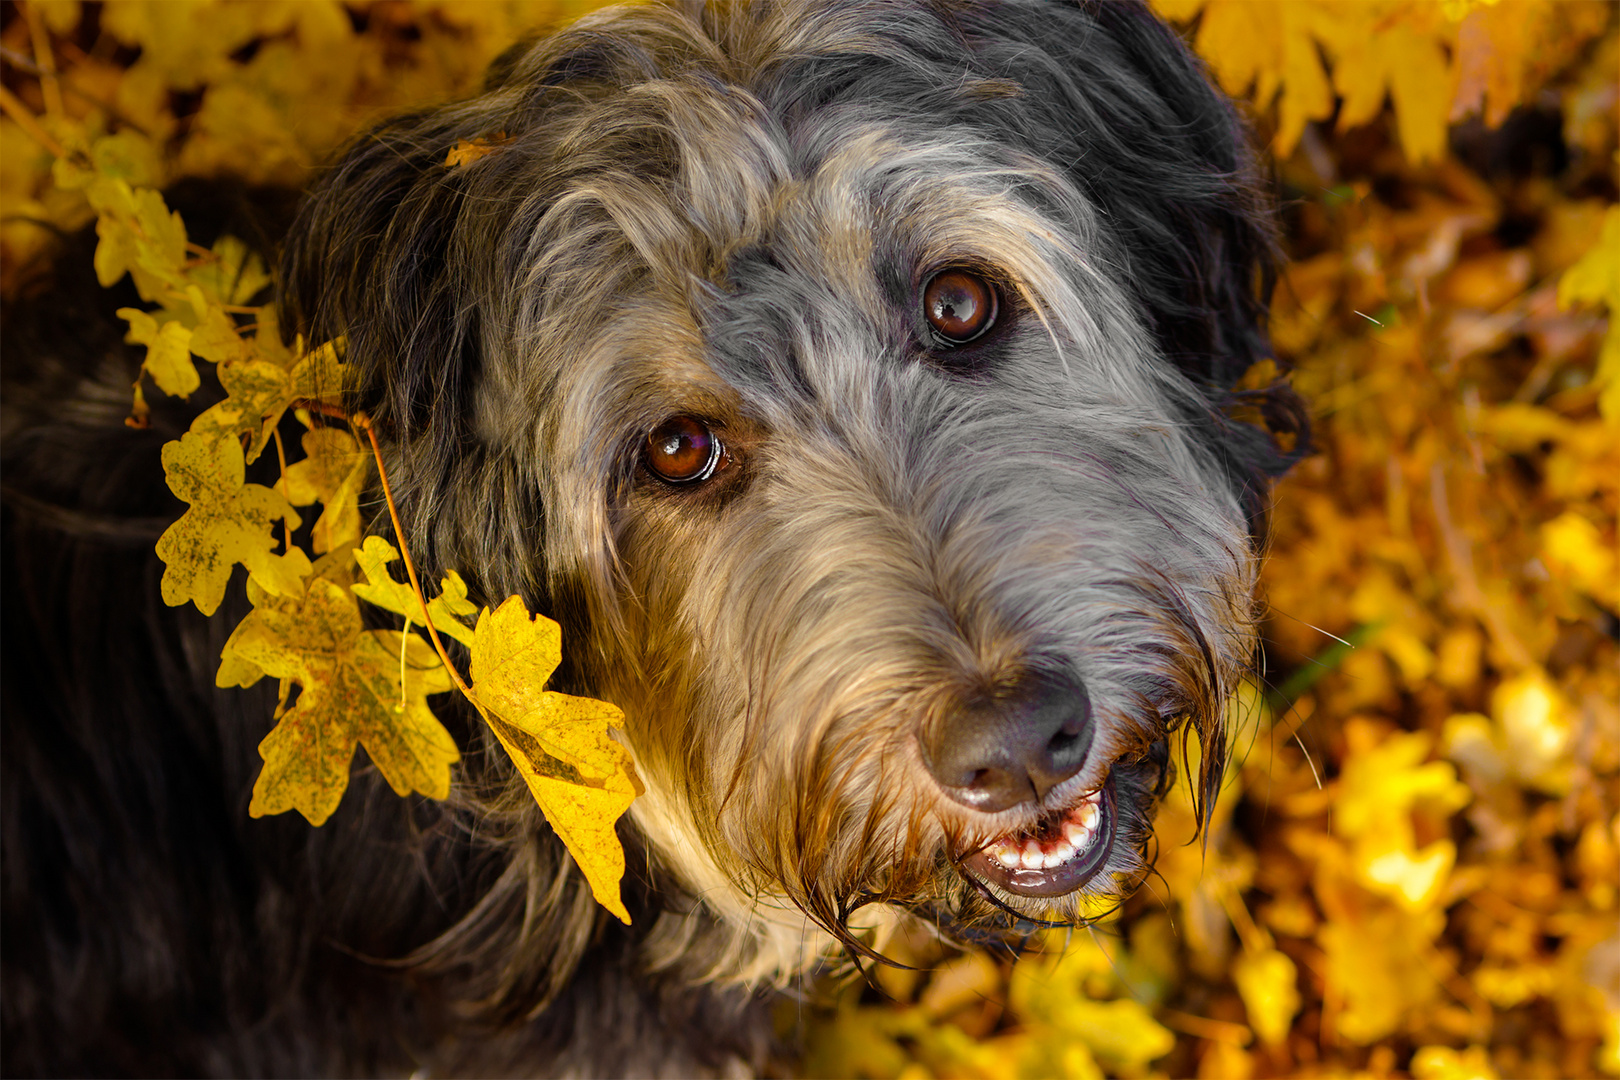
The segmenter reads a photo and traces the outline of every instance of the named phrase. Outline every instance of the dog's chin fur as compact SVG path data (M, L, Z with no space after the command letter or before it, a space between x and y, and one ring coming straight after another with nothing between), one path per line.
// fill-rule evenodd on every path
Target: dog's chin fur
M452 703L441 708L465 753L449 802L401 801L365 766L327 826L245 816L271 698L212 688L220 647L244 600L215 620L160 605L152 543L173 513L157 454L204 402L160 404L149 432L122 428L134 357L110 315L129 290L96 297L84 238L57 252L54 276L5 318L4 1067L8 1073L576 1072L693 1074L758 1069L769 1049L769 991L841 947L871 953L907 917L965 941L1016 940L1040 920L1077 920L1087 898L1123 896L1144 874L1153 812L1180 737L1202 743L1201 798L1212 800L1224 764L1223 701L1253 652L1257 549L1267 484L1305 449L1303 413L1285 385L1233 390L1269 349L1262 324L1273 244L1238 122L1175 36L1132 3L794 2L614 9L504 55L476 98L388 121L358 140L288 219L262 193L193 185L170 193L197 239L228 231L280 250L283 325L316 342L343 336L358 384L349 403L377 424L414 559L428 581L454 566L486 603L516 593L563 624L565 662L553 686L617 703L646 791L622 823L630 928L606 917L491 737ZM1083 686L1091 729L1085 762L1042 800L981 813L946 792L922 747L954 713L1046 678ZM1107 790L1108 857L1067 896L1036 897L985 881L971 860L1098 790ZM917 298L933 272L968 266L1000 291L1000 318L982 340L947 349L927 331ZM646 434L670 416L699 417L726 443L726 467L697 485L666 484L641 459ZM492 152L455 168L443 163L459 140L482 140Z

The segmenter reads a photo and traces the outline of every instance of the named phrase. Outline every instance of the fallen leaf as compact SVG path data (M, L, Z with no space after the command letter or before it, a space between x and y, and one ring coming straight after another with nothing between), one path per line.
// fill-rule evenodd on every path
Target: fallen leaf
M502 133L490 139L481 138L470 140L462 139L449 151L443 164L450 168L460 167L479 160L498 151L500 147L509 141L509 137Z
M1282 1045L1302 1004L1297 986L1297 968L1289 957L1273 948L1255 950L1246 949L1232 963L1232 977L1246 1008L1250 1026L1263 1042L1273 1045Z

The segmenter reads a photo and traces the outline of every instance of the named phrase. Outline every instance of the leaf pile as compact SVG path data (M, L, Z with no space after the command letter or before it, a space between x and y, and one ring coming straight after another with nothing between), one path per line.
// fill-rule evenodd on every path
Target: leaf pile
M1207 845L1196 843L1185 786L1173 790L1159 818L1159 872L1118 915L1090 929L1051 932L1020 962L903 936L884 948L916 969L877 967L823 1010L788 1008L783 1028L806 1038L807 1056L781 1070L829 1076L1408 1076L1424 1078L1620 1075L1620 337L1620 210L1616 210L1617 13L1603 0L1154 0L1252 114L1277 163L1291 266L1273 301L1275 345L1314 410L1318 453L1279 486L1265 582L1272 608L1264 669L1231 707L1236 755ZM178 176L221 172L294 182L370 115L463 92L519 28L571 18L584 3L26 3L7 11L0 236L5 283L45 235L30 219L105 227L96 267L105 282L128 271L156 308L124 313L154 386L190 393L197 356L214 363L229 396L164 457L176 490L191 506L169 544L191 551L164 594L213 609L233 563L247 565L255 610L226 649L220 683L281 679L288 758L317 775L293 777L272 744L254 806L329 813L349 775L331 763L363 746L395 789L437 793L455 757L425 705L453 677L419 635L422 601L387 570L399 555L377 537L355 551L370 463L355 432L307 410L302 452L272 489L242 483L243 464L268 449L281 410L342 380L337 352L277 350L269 311L250 308L264 269L226 242L199 253L150 190ZM615 765L605 708L541 692L558 646L511 603L476 613L454 575L426 605L438 632L471 647L470 691L551 819L596 823L564 834L593 881L617 880L610 824L634 793L634 774ZM407 629L355 634L359 599L408 619ZM307 569L284 537L318 503ZM451 167L491 146L448 147Z

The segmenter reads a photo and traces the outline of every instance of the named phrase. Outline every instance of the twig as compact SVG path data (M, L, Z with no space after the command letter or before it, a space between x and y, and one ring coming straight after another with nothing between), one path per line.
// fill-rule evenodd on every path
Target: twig
M22 131L45 149L58 158L67 158L69 153L40 123L28 107L8 89L0 85L0 109L24 130Z
M71 76L58 72L55 78L63 90L100 109L121 126L129 128L142 135L150 136L150 132L142 125L131 118L108 99L86 90L75 82ZM0 59L26 73L43 80L45 74L42 68L28 57L0 44Z
M488 722L489 717L451 661L428 611L428 605L409 552L396 504L393 498L373 426L368 416L363 413L356 413L348 418L353 425L366 432L372 448L385 498L399 544L399 549L422 613L422 618L441 661L462 693Z
M353 423L357 426L369 428L359 422L340 407L316 399L304 398L293 399L289 407L293 409L300 409L334 419L343 420ZM386 481L384 485L386 490Z
M21 5L29 28L35 58L39 68L39 77L47 115L54 119L60 119L64 114L64 105L49 37L37 4L28 2Z
M290 493L287 477L287 460L283 440L279 431L279 427L272 427L271 432L278 456L280 471L280 481L283 497L291 506ZM291 527L288 521L284 516L283 521L285 545L289 553L292 547Z

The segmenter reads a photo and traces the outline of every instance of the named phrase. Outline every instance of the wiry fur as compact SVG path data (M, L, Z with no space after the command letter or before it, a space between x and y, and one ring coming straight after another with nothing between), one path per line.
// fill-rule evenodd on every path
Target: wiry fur
M970 883L956 864L998 835L1036 820L1032 806L981 815L943 797L918 743L950 711L1046 676L1079 681L1096 731L1086 765L1049 798L1055 806L1112 776L1121 832L1089 892L1117 894L1139 879L1153 800L1166 782L1170 731L1186 722L1205 746L1202 793L1211 798L1223 758L1220 704L1253 650L1255 547L1267 482L1290 462L1270 433L1232 419L1239 377L1269 349L1260 322L1272 251L1237 122L1176 39L1134 4L796 2L614 9L503 57L476 99L391 120L362 138L309 196L286 241L281 288L289 322L315 341L343 335L360 383L351 404L377 421L413 554L429 580L455 566L485 601L516 593L563 623L566 659L557 686L620 704L646 792L620 830L630 851L631 929L605 918L502 756L463 715L453 726L468 754L450 805L401 803L367 770L327 827L244 815L269 706L263 696L210 687L224 627L157 604L150 543L166 508L155 449L188 421L170 408L147 435L117 428L130 359L108 329L71 347L44 315L6 326L5 1071L347 1072L398 1069L676 1074L758 1067L767 1049L764 986L804 969L834 940L867 949L865 930L915 911L962 938L1020 930L1019 916L1074 918L1074 899L1038 904ZM987 339L948 353L932 347L916 298L930 272L964 264L1000 282L1008 308ZM726 439L733 466L699 489L671 489L638 464L646 431L675 414L702 416ZM1281 385L1246 395L1276 431L1304 439L1297 403ZM494 152L454 169L442 163L458 140L485 140Z

